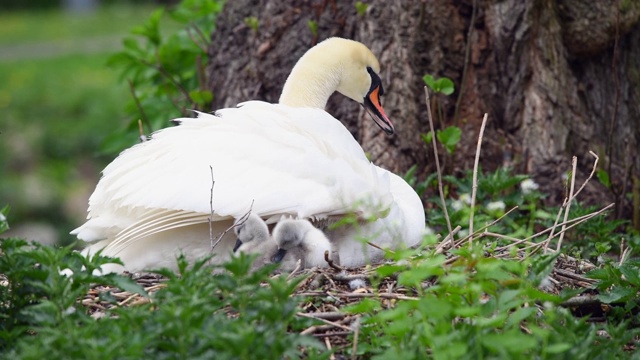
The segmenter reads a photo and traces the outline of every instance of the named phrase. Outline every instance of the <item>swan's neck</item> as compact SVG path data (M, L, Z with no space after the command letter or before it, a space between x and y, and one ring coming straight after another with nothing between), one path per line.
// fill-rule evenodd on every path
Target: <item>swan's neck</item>
M329 98L337 89L342 79L342 68L341 64L333 59L316 46L306 53L298 62L294 67L285 84L280 98L278 103L294 107L308 107L324 109ZM334 61L326 61L330 59Z

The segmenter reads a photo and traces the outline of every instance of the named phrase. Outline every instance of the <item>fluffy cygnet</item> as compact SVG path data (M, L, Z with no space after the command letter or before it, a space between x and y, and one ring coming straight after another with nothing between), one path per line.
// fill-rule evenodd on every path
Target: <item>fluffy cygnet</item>
M285 270L295 268L295 264L299 259L301 263L301 268L324 267L329 266L325 259L325 251L329 251L330 258L335 261L336 254L332 254L332 247L330 242L323 232L312 225L309 221L305 220L281 219L273 230L273 238L277 244L278 250L273 259L273 261L282 263L281 268Z

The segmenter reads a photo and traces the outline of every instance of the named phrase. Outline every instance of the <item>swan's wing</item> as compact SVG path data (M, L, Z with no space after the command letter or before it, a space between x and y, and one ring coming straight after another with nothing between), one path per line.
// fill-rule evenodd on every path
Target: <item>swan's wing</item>
M385 208L392 201L388 176L379 172L367 159L362 149L342 124L322 110L305 108L296 108L259 102L247 102L241 108L220 110L216 115L199 114L198 118L179 119L180 126L165 129L155 133L150 141L139 144L125 151L104 169L102 177L89 201L89 221L75 233L96 231L85 225L99 223L100 227L117 225L121 229L135 225L127 222L140 217L130 215L165 209L178 211L175 216L185 216L181 212L209 215L213 207L213 221L244 215L249 209L264 217L288 214L303 218L311 217L318 218L354 211L367 211L371 208ZM151 230L136 228L129 231L134 235ZM169 223L169 217L161 220Z

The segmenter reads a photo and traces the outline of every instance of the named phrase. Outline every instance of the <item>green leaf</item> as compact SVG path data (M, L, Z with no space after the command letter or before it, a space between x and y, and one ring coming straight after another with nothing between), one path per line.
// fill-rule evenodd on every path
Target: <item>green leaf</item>
M454 126L450 126L442 130L437 130L437 139L444 145L447 152L451 154L455 149L461 138L461 128Z
M430 144L433 138L433 134L431 131L427 133L422 133L421 136L422 139L425 144Z
M193 90L189 92L189 95L193 101L197 103L198 105L203 106L209 103L213 100L213 96L212 92L205 90L204 91L200 90Z
M609 304L617 302L623 302L628 300L634 297L637 293L637 289L628 287L616 286L610 292L603 294L598 295L597 298L604 303Z
M598 169L596 173L596 175L598 179L605 187L610 188L611 188L611 184L609 175L606 171L602 169Z
M626 263L619 267L620 271L625 278L627 282L640 289L640 267L627 263Z
M435 93L441 93L445 95L451 95L455 90L453 81L445 77L436 79L431 75L424 75L423 80L428 87Z

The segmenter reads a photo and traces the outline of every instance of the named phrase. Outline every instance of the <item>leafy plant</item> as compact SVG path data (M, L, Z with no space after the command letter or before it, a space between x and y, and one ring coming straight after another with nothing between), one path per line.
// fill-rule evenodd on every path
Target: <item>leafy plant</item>
M448 96L452 94L455 90L454 84L452 80L448 78L444 77L437 79L431 75L423 75L423 80L428 87L435 93L441 93Z
M191 110L204 110L209 108L214 96L207 88L203 69L207 61L207 49L209 45L209 35L214 30L215 16L222 10L222 2L217 0L184 0L167 12L172 19L184 25L183 29L167 36L163 36L160 26L165 10L161 8L155 11L144 24L134 27L131 32L134 36L123 39L124 50L110 57L108 64L121 70L121 79L128 81L133 98L127 106L127 111L130 115L128 126L124 132L127 136L123 136L123 132L114 133L103 143L103 151L108 152L116 152L130 145L138 130L138 121L142 120L145 126L144 130L149 133L166 126L168 117L188 116Z

